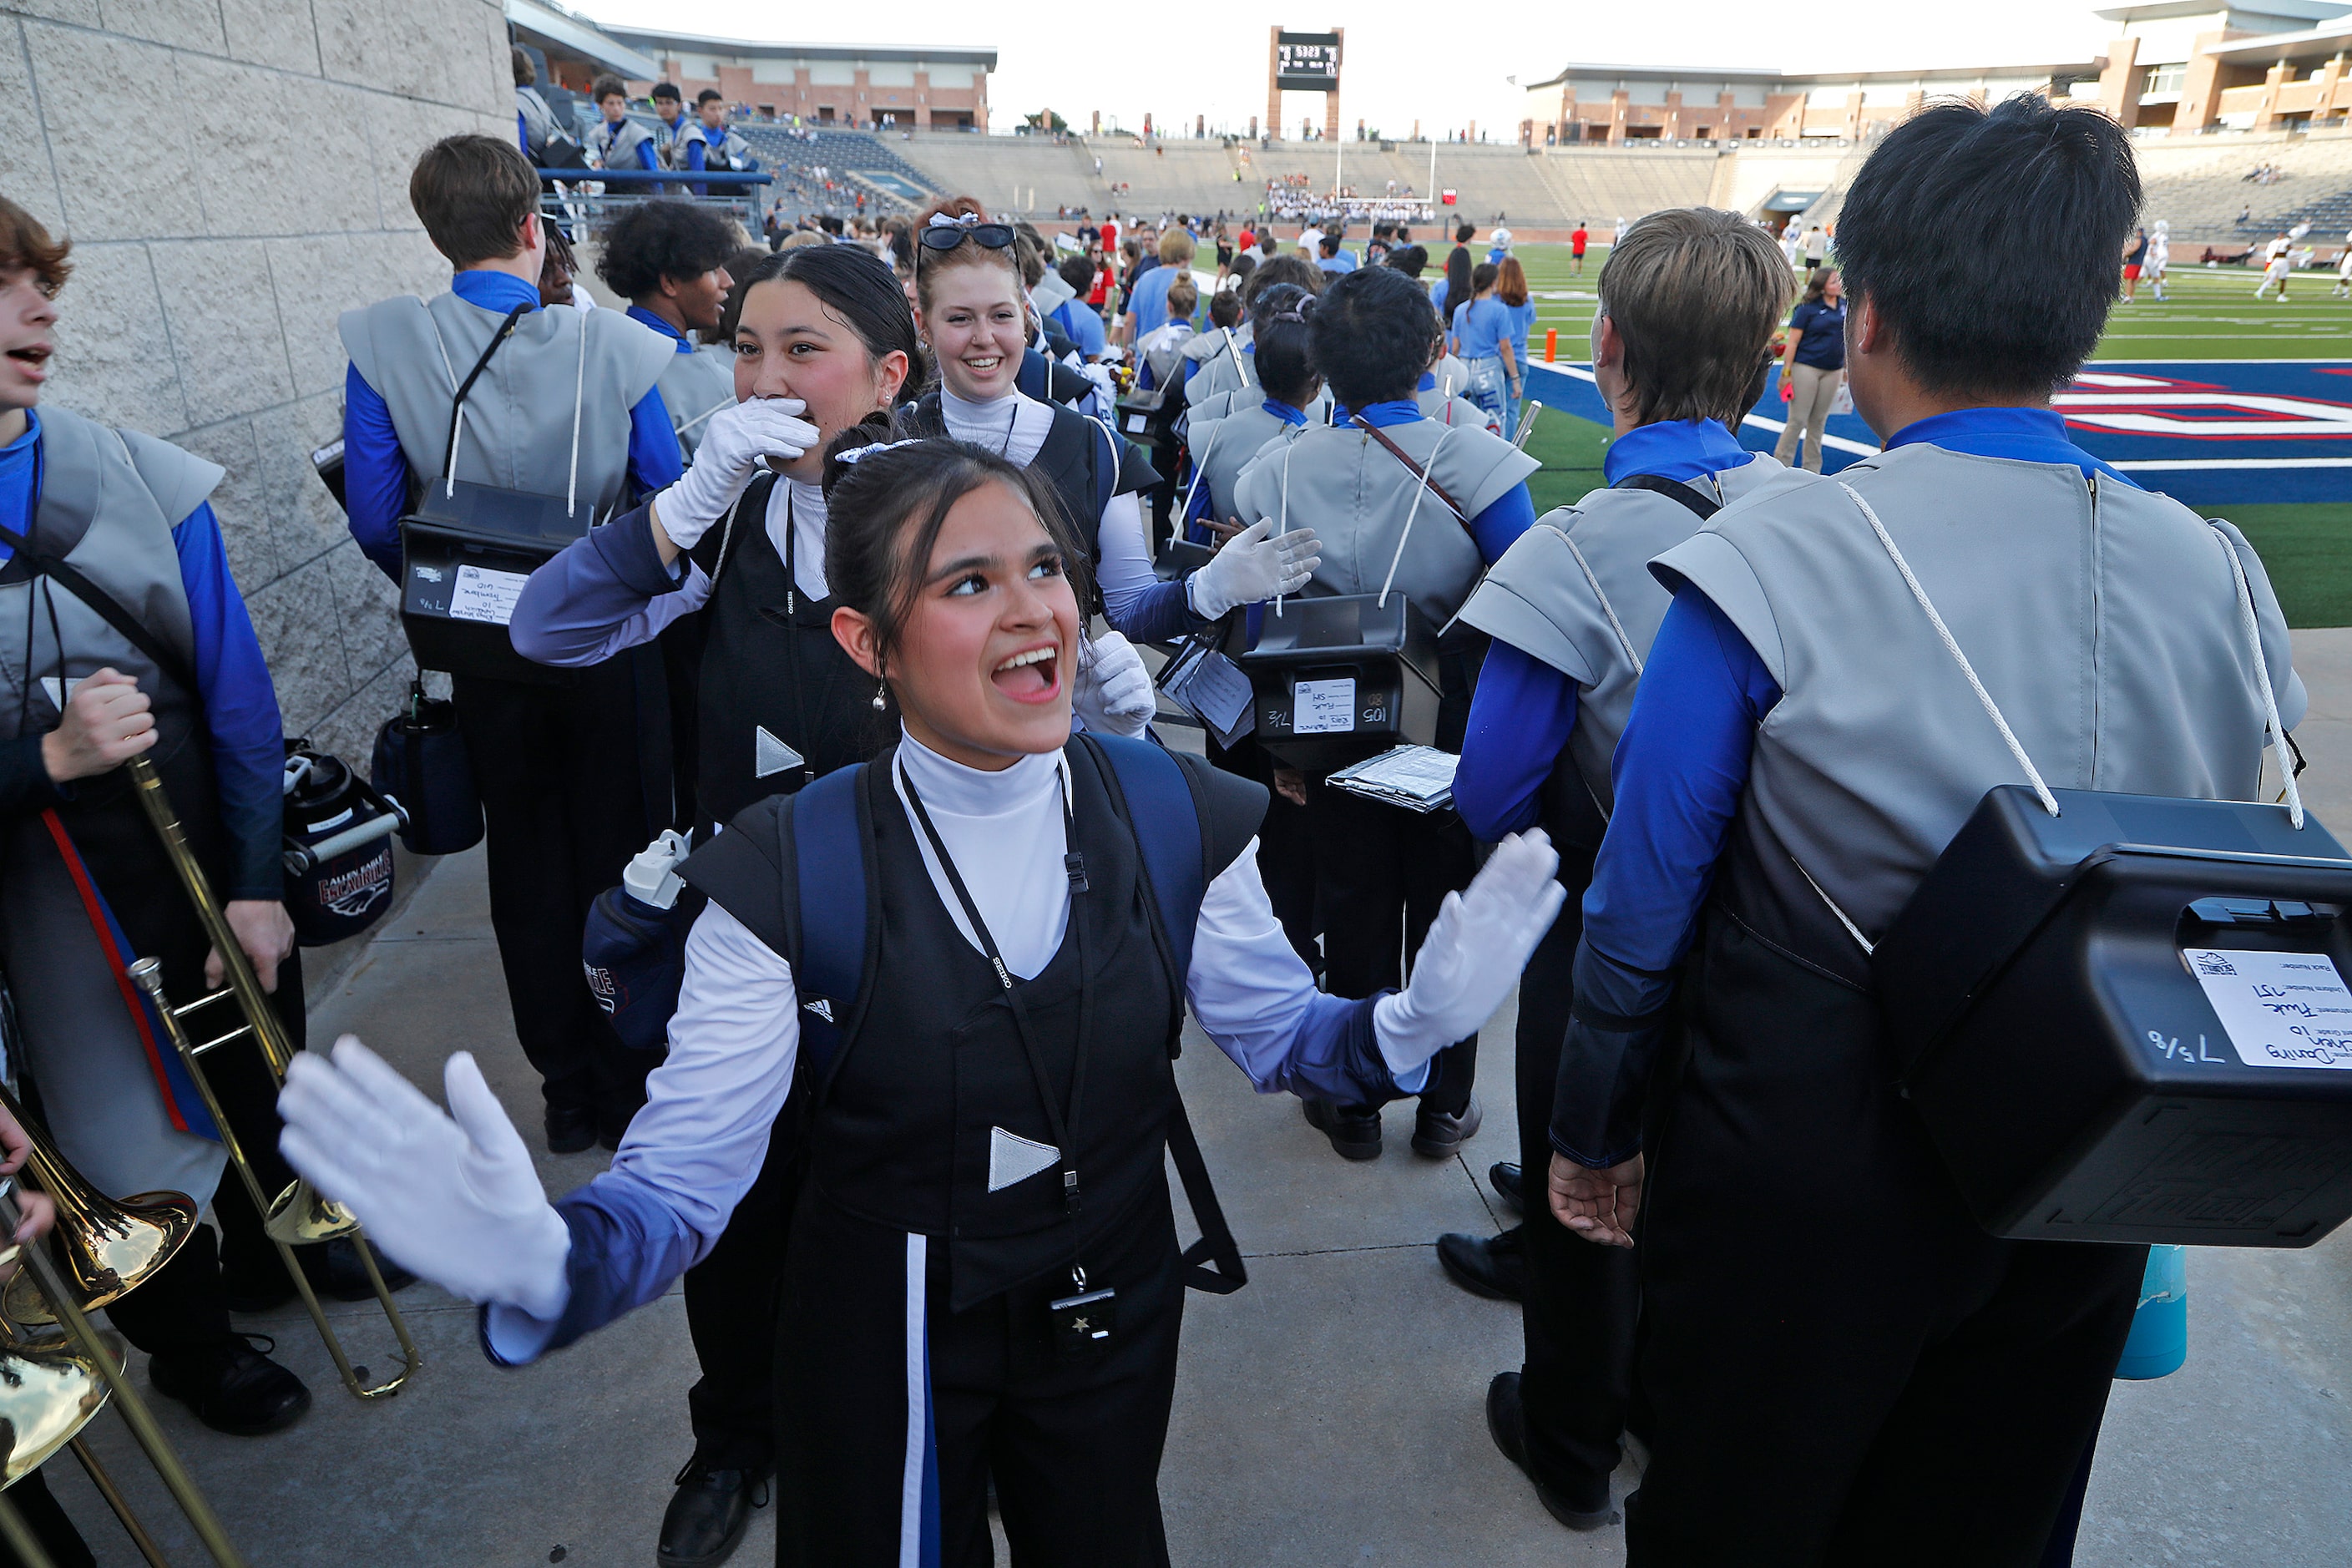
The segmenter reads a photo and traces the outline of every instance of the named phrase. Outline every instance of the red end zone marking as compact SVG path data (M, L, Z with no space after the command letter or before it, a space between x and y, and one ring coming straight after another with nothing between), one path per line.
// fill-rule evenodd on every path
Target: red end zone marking
M2289 395L2240 392L2209 383L2109 372L2085 372L2052 401L2072 426L2130 435L2168 437L2189 440L2352 439L2352 405Z

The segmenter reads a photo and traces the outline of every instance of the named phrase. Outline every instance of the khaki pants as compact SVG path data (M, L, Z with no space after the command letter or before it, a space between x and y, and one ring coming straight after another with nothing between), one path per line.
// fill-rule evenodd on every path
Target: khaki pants
M1800 363L1791 367L1792 399L1786 405L1787 424L1775 447L1773 456L1785 464L1794 456L1801 433L1804 440L1804 468L1817 473L1822 470L1822 439L1832 403L1842 380L1843 370L1819 368Z

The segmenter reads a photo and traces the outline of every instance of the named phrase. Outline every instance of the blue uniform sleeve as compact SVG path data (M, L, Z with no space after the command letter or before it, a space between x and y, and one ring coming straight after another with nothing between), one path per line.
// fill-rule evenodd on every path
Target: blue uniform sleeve
M344 453L344 502L349 531L367 558L398 582L400 567L399 520L408 506L411 474L387 405L353 364L347 369L343 426Z
M1676 968L1691 942L1748 779L1756 728L1782 695L1753 649L1711 600L1687 584L1677 592L1655 638L1612 770L1616 805L1584 901L1584 932L1575 962L1571 1020L1559 1068L1550 1136L1553 1149L1580 1164L1599 1168L1618 1164L1640 1151L1642 1110Z
M670 416L657 387L650 390L632 409L629 450L629 474L638 500L654 494L677 481L684 470L684 459Z
M60 787L50 778L42 752L43 734L31 734L0 742L0 818L39 812L71 797L69 789Z
M477 1324L485 1353L496 1363L516 1367L569 1344L659 1296L696 1261L699 1241L656 1192L624 1172L609 1171L555 1203L572 1239L565 1268L570 1292L562 1313L551 1322L508 1305L483 1304Z
M229 572L216 519L208 503L201 504L173 529L173 537L194 631L195 673L218 784L220 810L229 846L225 900L278 900L284 897L282 775L285 758L281 717L268 672L244 602Z
M1188 601L1189 576L1171 581L1157 581L1124 600L1115 615L1106 609L1106 617L1121 634L1136 641L1171 641L1185 637L1207 623L1192 612Z
M1507 643L1496 642L1487 654L1477 680L1454 789L1454 805L1474 836L1489 843L1536 826L1540 816L1541 792L1572 731L1577 713L1578 685L1568 676Z
M1471 520L1471 531L1486 563L1492 566L1537 520L1529 490L1523 482L1496 500Z
M647 171L657 171L659 167L658 157L652 141L649 139L637 142L635 151L640 169Z

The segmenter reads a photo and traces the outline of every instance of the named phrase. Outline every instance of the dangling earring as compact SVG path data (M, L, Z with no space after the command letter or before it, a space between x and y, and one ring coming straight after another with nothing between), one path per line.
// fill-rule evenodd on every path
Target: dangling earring
M880 712L887 709L887 679L877 677L877 685L876 692L871 700L871 705L876 711Z

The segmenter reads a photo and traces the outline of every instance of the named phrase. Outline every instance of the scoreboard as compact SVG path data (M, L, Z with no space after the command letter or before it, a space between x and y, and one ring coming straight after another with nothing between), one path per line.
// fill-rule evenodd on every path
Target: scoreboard
M1296 33L1285 31L1277 35L1276 48L1276 85L1278 90L1336 92L1339 86L1340 38L1336 33Z

